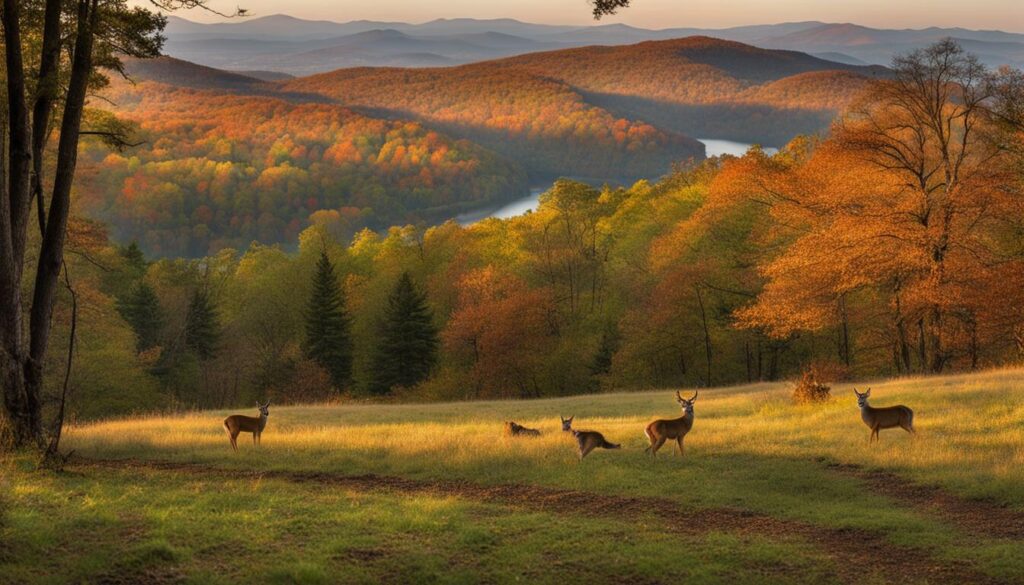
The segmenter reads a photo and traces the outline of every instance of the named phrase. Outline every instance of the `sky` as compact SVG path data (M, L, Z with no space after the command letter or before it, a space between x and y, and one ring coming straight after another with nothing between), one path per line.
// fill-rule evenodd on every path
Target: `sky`
M839 0L633 0L633 6L612 17L605 17L601 23L623 23L646 28L689 27L718 28L741 25L815 20L829 22L850 22L878 28L923 28L931 26L972 28L1024 32L1024 0ZM246 8L253 17L284 13L300 18L341 22L362 19L418 23L439 18L512 18L529 22L553 24L587 24L593 22L587 0L371 0L293 0L283 3L278 0L208 0L211 8L230 13L237 5ZM210 22L224 20L199 9L176 13L190 20ZM136 4L147 4L146 0L131 0Z

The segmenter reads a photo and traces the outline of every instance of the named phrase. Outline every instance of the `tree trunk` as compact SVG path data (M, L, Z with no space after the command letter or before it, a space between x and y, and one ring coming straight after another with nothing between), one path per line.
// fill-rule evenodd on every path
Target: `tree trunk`
M702 324L704 336L704 340L706 360L706 379L705 377L706 387L710 388L712 383L712 349L705 307L699 285L695 289L701 313Z
M5 38L10 133L9 137L7 196L0 206L0 323L4 401L13 448L45 447L42 413L43 363L52 327L52 313L62 261L70 204L70 193L76 165L82 115L92 66L93 34L97 18L96 0L78 0L76 38L69 83L65 100L49 211L41 216L43 231L30 316L27 348L22 317L23 306L20 292L26 241L25 237L32 197L32 152L38 142L33 140L25 97L24 65L21 51L19 1L4 0L1 16ZM60 0L47 0L44 34L59 35L60 29L51 20L60 7ZM39 75L48 76L46 67L56 67L45 54ZM45 36L41 46L52 49L56 40ZM37 144L41 153L45 140Z

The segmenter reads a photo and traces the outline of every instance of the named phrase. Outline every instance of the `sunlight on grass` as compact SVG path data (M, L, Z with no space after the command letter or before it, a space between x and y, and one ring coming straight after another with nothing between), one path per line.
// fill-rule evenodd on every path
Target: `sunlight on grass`
M857 464L891 470L969 495L994 497L1024 508L1024 370L1001 370L972 375L904 379L873 384L873 403L879 406L903 403L915 409L916 438L897 430L883 430L879 444L868 444L869 430L861 423L850 384L833 387L833 401L821 406L793 406L789 400L790 384L784 383L704 390L697 401L695 427L686 442L687 458L679 461L674 444L665 445L657 462L648 461L641 451L648 445L642 429L652 418L680 416L670 391L610 394L544 400L440 404L273 407L261 449L254 449L246 434L239 438L241 453L232 454L221 423L226 411L115 420L71 428L67 446L88 457L162 459L247 468L311 470L344 473L379 473L441 478L458 477L483 482L533 481L594 489L630 487L641 493L657 493L674 484L697 488L688 498L718 504L724 495L699 486L721 488L721 476L743 475L734 466L745 466L752 476L770 466L794 469L824 468L821 460ZM581 464L576 461L572 439L560 431L558 416L576 414L576 427L601 430L610 441L624 444L621 452L596 452ZM503 420L514 420L544 432L541 438L507 438L502 435ZM689 470L691 474L668 481L663 473ZM704 474L703 481L697 482L694 473Z

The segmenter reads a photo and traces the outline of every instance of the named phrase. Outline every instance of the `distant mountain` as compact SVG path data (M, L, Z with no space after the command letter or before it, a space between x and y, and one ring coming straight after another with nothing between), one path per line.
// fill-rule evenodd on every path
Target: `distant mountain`
M791 49L814 53L839 52L869 63L888 64L895 55L928 45L947 37L956 39L967 50L975 54L987 64L994 67L1006 64L1019 67L1024 65L1024 34L1010 33L999 31L975 31L959 28L931 28L916 30L888 30L876 29L848 23L838 24L824 24L786 34L762 37L756 41L757 46Z
M136 80L153 81L181 87L230 90L251 90L263 84L262 80L254 76L225 71L170 57L165 56L152 59L123 58L127 75Z
M927 45L947 36L957 39L989 65L1024 65L1024 34L956 28L931 28L916 30L886 30L845 23L802 22L743 26L721 29L675 28L652 30L620 24L581 26L531 24L510 19L440 19L419 24L371 21L334 22L304 20L284 15L274 15L228 23L200 24L169 16L166 50L169 55L219 68L265 70L304 74L355 66L399 66L414 67L456 65L527 53L593 45L620 45L693 36L707 36L746 43L764 48L802 51L845 64L890 64L893 55Z

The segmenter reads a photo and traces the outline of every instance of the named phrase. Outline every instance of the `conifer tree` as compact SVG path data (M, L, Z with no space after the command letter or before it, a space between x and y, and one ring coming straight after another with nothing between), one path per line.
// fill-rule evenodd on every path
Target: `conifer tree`
M143 281L139 281L129 292L126 297L117 301L117 308L122 317L128 322L136 336L136 348L139 353L158 345L160 334L164 324L162 310L157 297L153 289Z
M436 362L438 342L438 331L433 322L433 315L426 302L426 295L417 289L409 274L405 272L398 280L389 299L381 327L380 343L374 359L373 378L370 389L375 394L385 394L397 386L409 387L425 380Z
M190 302L186 320L185 340L188 347L195 352L198 358L204 362L215 357L220 336L220 324L216 310L205 290L196 290Z
M306 338L304 344L304 350L308 358L313 360L326 370L336 388L343 388L350 382L352 365L352 345L350 329L350 318L347 312L344 294L338 284L333 265L324 250L318 261L313 282L313 291L308 304L306 319Z

